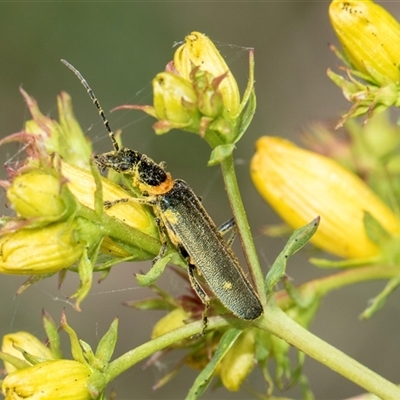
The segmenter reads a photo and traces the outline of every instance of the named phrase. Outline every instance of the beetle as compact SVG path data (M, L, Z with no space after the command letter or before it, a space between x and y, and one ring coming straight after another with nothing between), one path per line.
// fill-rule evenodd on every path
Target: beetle
M174 180L166 170L164 163L158 164L146 155L125 147L120 148L103 110L98 100L90 87L79 71L65 60L61 60L78 77L96 106L112 141L113 151L101 154L95 156L95 161L101 169L110 168L119 173L130 176L134 187L138 188L142 195L140 198L130 198L117 200L116 202L136 201L152 206L159 226L162 245L160 252L156 259L160 258L164 255L167 248L167 236L188 264L188 274L191 285L205 306L203 314L203 334L206 329L207 323L207 312L210 305L210 298L199 282L196 275L201 275L208 286L214 294L226 308L239 318L245 320L255 320L263 314L263 308L257 294L246 277L236 256L203 206L199 198L185 181L178 179ZM114 203L106 203L106 207L111 207Z

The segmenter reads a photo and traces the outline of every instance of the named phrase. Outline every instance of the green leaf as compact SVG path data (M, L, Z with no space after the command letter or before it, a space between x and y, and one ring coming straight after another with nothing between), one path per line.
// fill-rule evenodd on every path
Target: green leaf
M76 333L72 328L68 325L65 313L63 311L61 318L61 327L62 327L64 331L66 331L69 336L71 344L71 352L74 359L75 360L85 365L87 365L87 364L80 342Z
M148 299L136 301L129 301L124 303L124 305L140 310L172 310L177 306L168 302L164 299L158 298L150 298Z
M313 257L308 260L314 265L321 268L349 268L360 267L375 264L380 258L374 257L359 259L337 260L332 260L316 258Z
M235 144L223 144L225 145L220 145L214 148L212 151L210 158L208 162L208 166L212 166L216 165L220 163L226 158L230 156L233 152L235 148Z
M238 122L238 132L236 137L235 138L234 143L237 143L241 138L246 131L252 121L253 118L256 110L256 97L254 89L253 89L250 94L248 101L244 110L240 116Z
M115 348L116 343L118 336L118 318L115 318L107 332L103 336L100 341L97 347L95 355L104 365L107 365L110 360Z
M286 266L288 258L294 254L305 245L314 234L318 227L320 220L318 216L316 219L315 219L305 226L298 229L294 231L281 253L279 254L272 267L268 274L267 273L265 284L267 296L270 296L276 283L280 281L285 274Z
M389 280L383 291L377 296L373 300L369 307L361 314L361 319L368 319L373 316L375 312L382 308L386 302L387 299L390 295L400 284L400 274Z
M0 351L0 359L13 365L14 367L18 369L22 369L27 368L31 366L32 365L20 358L16 357L4 352ZM1 384L1 380L0 382Z
M368 212L364 212L363 222L364 224L365 230L369 239L380 247L390 240L391 236L385 228Z
M42 318L45 331L49 342L49 346L53 355L54 359L62 359L62 352L60 342L60 338L58 330L58 327L53 319L50 314L43 310Z
M152 267L147 274L137 274L136 276L138 283L142 286L148 286L154 283L160 276L164 271L166 266L170 261L173 257L175 253L171 252L165 255L165 256L158 260L156 262Z
M229 350L233 344L242 332L242 330L237 328L232 328L225 332L221 338L217 349L212 358L205 368L201 372L197 377L186 398L186 400L193 400L197 399L204 393L208 386L212 378L219 363Z

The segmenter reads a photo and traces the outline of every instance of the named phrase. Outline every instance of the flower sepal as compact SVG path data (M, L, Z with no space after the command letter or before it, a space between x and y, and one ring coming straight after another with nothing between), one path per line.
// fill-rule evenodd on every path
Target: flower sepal
M351 70L346 70L347 74L347 79L329 69L327 71L328 77L339 87L342 89L343 94L346 99L354 104L347 113L343 114L336 126L336 129L341 127L349 120L362 115L366 115L365 123L375 115L393 106L400 107L400 87L391 82L384 86L378 86L358 81L354 76L357 75L366 78L362 73L357 73Z

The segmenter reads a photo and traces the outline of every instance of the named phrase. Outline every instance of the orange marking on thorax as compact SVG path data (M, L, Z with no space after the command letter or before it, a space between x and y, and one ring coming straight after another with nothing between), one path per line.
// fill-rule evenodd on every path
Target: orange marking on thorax
M172 189L174 184L174 180L173 179L169 173L167 173L167 179L161 184L157 186L151 186L141 183L138 184L139 188L142 192L146 192L150 195L160 195L164 194L168 192Z

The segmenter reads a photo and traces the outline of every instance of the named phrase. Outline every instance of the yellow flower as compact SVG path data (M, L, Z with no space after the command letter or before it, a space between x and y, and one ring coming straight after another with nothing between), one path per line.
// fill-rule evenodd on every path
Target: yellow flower
M206 36L198 32L192 32L190 35L186 36L184 44L177 49L174 55L174 66L181 76L185 79L190 81L193 77L192 75L194 68L198 67L203 71L210 73L215 78L224 77L219 83L218 89L222 95L224 108L227 114L231 119L235 119L238 115L240 106L240 95L237 83L229 68L211 40Z
M365 212L369 213L391 234L399 234L399 222L392 212L368 186L355 175L342 167L334 161L328 158L300 148L288 141L277 137L262 137L257 142L257 149L251 164L251 173L254 184L258 190L285 222L295 229L303 226L320 214L321 218L320 227L311 240L316 246L329 252L345 258L365 258L377 255L380 250L368 237L365 231L363 220Z
M60 179L51 174L39 170L35 170L17 176L12 182L10 187L7 190L7 197L18 215L25 218L40 217L60 218L66 210L66 204L61 195L61 184Z
M372 78L372 80L380 84L391 82L400 83L400 26L397 20L383 8L379 5L370 0L356 1L344 1L334 0L330 5L329 10L329 14L332 25L338 37L349 60L354 67L356 69Z
M158 229L151 215L143 205L136 202L123 202L104 211L109 215L122 221L127 225L133 228L141 231L153 237L158 238ZM67 178L67 186L76 199L85 206L94 209L94 203L96 186L91 172L64 162L61 165L61 170L63 177ZM103 200L112 202L116 200L129 197L125 191L118 185L105 178L101 178L103 190Z
M181 308L176 308L170 312L158 321L155 325L153 329L152 335L152 339L156 338L173 330L181 327L185 326L185 321L190 317L190 313L186 312Z
M23 331L8 334L3 337L1 352L9 354L22 360L26 360L25 359L19 350L15 348L15 346L22 349L31 355L45 359L52 359L53 357L50 349L44 345L41 341L31 334ZM8 375L18 369L8 362L4 362Z
M164 133L173 128L185 128L191 131L197 131L200 117L196 104L198 99L191 83L185 79L170 72L163 72L156 75L152 82L153 86L153 101L154 109L150 108L144 110L151 110L150 114L160 120L155 126L156 132L159 134Z
M21 229L14 233L6 234L0 238L0 273L20 275L53 273L70 266L77 261L81 257L85 243L79 243L77 236L77 224L70 222L63 223L54 223L45 227L30 229Z
M92 399L87 386L88 380L91 374L91 370L85 365L76 361L70 360L53 360L39 363L33 366L13 372L5 378L2 386L2 390L6 400L88 400Z
M221 362L220 371L221 381L226 388L231 391L238 391L240 388L243 382L251 372L255 364L255 337L254 330L247 330L242 333L232 346Z

